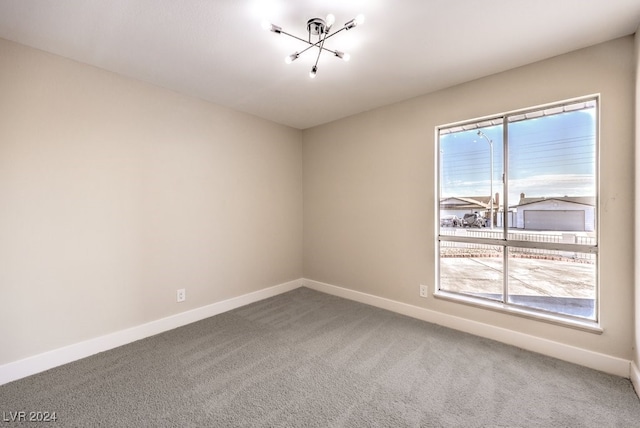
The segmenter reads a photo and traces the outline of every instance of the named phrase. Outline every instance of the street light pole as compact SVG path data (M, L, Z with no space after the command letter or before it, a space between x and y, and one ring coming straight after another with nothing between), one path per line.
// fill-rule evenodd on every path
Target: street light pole
M481 130L478 130L477 135L483 137L488 142L490 150L490 228L493 229L493 197L494 199L493 192L493 141L488 138Z

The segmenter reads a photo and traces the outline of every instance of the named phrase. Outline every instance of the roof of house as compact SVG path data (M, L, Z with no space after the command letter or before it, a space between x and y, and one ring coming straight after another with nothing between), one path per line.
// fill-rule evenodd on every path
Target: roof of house
M469 197L455 197L441 198L440 203L441 208L445 208L468 209L481 208L485 209L489 208L490 204L490 196L471 196ZM450 201L455 200L463 203L446 203L446 201Z
M595 206L595 197L591 196L584 197L564 196L562 197L527 197L521 198L518 204L512 206L514 207L527 205L551 200L560 201L579 204L584 205Z

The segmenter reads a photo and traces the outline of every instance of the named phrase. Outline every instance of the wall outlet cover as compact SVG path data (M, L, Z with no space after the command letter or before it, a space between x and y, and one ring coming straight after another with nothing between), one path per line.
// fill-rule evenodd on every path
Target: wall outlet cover
M428 297L428 287L425 285L420 285L419 292L421 297L425 298Z

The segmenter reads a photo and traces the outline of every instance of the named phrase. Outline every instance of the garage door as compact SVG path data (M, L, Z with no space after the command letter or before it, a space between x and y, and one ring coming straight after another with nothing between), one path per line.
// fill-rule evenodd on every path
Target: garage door
M531 210L526 210L524 213L524 228L534 230L574 231L585 231L585 212L581 210L555 210L551 211Z

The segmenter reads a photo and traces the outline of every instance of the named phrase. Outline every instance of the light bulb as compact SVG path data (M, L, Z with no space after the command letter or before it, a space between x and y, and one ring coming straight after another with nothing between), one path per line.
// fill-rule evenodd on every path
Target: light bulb
M335 16L332 14L328 14L325 20L327 28L330 28L335 22Z
M309 74L310 78L315 78L317 73L317 67L315 66L313 66Z
M299 54L300 53L296 52L290 55L285 58L285 63L289 64L291 63L298 58Z
M335 56L345 61L345 62L350 60L350 54L335 50Z
M345 24L345 29L348 30L364 23L365 19L364 15L360 14L356 16L356 17Z
M262 28L265 30L271 31L280 34L282 30L282 28L278 26L273 24L266 20L263 20L261 24Z

